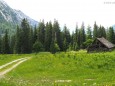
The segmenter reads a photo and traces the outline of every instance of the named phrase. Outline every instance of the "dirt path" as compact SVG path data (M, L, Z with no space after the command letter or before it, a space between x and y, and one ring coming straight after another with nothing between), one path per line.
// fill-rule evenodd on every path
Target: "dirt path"
M14 60L10 62L5 64L5 65L0 66L0 70L1 69L15 62L17 62L24 59L25 58L19 58L21 59Z
M22 59L18 59L8 63L4 65L0 66L0 70L1 69L5 67L8 66L13 63L16 62L18 62L12 66L1 72L0 73L0 78L2 78L5 74L9 72L15 68L20 64L28 60L30 58L20 58Z

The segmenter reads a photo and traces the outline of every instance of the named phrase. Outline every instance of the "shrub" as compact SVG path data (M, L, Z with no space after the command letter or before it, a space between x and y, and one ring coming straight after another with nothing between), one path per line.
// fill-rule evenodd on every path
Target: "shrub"
M36 41L33 46L33 51L36 52L36 53L44 50L43 45L38 41Z

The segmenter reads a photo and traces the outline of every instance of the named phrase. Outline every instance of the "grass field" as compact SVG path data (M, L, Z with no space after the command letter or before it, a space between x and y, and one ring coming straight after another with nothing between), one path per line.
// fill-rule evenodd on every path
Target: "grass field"
M4 60L0 60L0 65L7 62L17 58L31 56L29 57L33 57L31 59L23 63L16 68L12 71L7 74L6 74L5 78L1 79L0 82L0 86L115 86L115 51L111 52L101 53L87 53L86 51L80 50L82 51L73 52L75 51L67 52L62 52L54 54L53 54L46 52L42 52L37 54L23 55L11 55L11 57L10 59L10 55L5 55L7 56L2 55L1 54L1 58L3 56L4 58Z
M0 66L4 64L14 60L17 59L30 56L31 55L24 54L26 55L18 54L11 54L7 55L1 54L0 57Z

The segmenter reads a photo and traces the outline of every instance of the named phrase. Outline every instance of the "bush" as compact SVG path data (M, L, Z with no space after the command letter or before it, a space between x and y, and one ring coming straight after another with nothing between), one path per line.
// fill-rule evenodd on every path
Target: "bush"
M36 52L36 53L44 50L43 45L40 43L42 42L36 41L33 46L33 51Z
M60 49L57 43L53 43L52 41L50 48L51 53L53 53L53 54L59 51Z
M92 39L89 39L83 43L83 45L86 49L93 41Z

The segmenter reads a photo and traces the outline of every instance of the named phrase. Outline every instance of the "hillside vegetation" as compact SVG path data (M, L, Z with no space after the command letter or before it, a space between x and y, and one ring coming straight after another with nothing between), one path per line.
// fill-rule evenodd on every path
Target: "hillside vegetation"
M33 58L23 63L15 69L6 75L6 77L1 80L0 81L0 85L5 86L45 86L114 86L115 84L115 75L114 77L115 69L115 51L111 52L93 53L87 53L86 51L82 50L80 51L74 52L76 51L66 52L59 52L61 53L52 54L47 52L43 52L36 54L31 54L29 55ZM26 55L22 55L23 57Z

